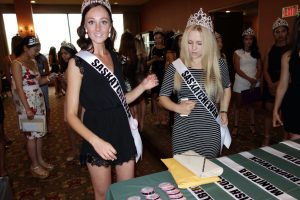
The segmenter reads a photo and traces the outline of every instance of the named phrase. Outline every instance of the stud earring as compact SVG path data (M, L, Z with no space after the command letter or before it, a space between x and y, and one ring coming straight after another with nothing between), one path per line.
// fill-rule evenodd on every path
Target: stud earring
M88 34L86 30L85 33L85 39L88 39Z

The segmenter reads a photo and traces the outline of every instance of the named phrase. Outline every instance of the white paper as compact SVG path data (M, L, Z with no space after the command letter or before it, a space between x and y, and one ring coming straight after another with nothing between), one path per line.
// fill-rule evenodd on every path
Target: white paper
M174 155L174 159L191 171L196 175L202 178L206 178L210 177L219 176L223 173L223 168L212 162L208 159L205 159L204 171L202 171L203 168L204 156L202 156L195 152L191 150L180 154L178 154Z

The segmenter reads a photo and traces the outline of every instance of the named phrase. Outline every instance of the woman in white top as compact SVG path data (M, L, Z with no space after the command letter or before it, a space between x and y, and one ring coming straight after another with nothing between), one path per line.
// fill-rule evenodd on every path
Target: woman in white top
M242 48L235 51L234 53L233 60L234 68L236 73L235 75L235 79L233 87L234 105L234 127L232 133L233 135L237 135L238 129L239 110L242 106L241 95L241 91L260 86L259 85L259 81L261 73L261 63L259 49L257 45L257 42L254 31L250 28L249 28L242 33ZM250 129L252 134L255 134L255 123L254 119L255 114L253 102L245 105L249 108L250 119Z

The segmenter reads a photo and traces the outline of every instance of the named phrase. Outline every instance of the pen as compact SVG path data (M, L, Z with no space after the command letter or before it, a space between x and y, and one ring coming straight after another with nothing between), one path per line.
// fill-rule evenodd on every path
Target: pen
M202 172L204 172L205 164L206 158L204 157L203 165Z

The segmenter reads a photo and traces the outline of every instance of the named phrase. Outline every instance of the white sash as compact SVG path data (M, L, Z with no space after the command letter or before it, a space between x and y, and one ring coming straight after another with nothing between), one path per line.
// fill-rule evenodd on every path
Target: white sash
M224 144L228 149L230 147L231 141L232 140L230 134L228 127L222 124L220 118L220 114L219 116L218 111L215 105L208 97L200 85L196 80L188 69L180 59L181 58L179 58L172 62L172 63L175 68L182 78L194 95L198 100L206 109L213 117L220 126L221 136L221 152Z
M137 120L132 117L129 107L126 101L126 99L120 84L117 78L95 55L87 51L81 51L76 54L76 55L82 58L102 76L106 78L114 92L115 92L122 104L128 118L129 123L132 135L134 139L135 146L137 151L136 159L136 163L138 161L142 154L142 141L140 135L138 131L138 124Z

